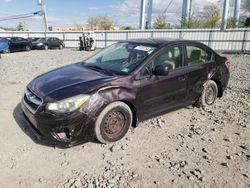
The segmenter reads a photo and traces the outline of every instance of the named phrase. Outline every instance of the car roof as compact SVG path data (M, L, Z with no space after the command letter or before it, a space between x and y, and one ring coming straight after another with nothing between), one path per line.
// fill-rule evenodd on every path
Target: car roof
M124 41L128 42L137 43L147 45L157 46L161 46L170 42L175 41L179 41L179 39L175 39L161 38L140 38L136 39L129 39Z
M139 38L137 39L131 39L120 41L123 42L129 42L141 44L153 46L159 47L170 43L177 42L189 42L202 44L200 42L189 40L180 39L170 38Z

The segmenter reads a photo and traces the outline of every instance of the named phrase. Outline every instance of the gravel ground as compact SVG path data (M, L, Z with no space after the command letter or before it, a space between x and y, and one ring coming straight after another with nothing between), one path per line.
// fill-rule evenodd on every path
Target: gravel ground
M199 187L250 187L250 110L250 102L249 98L250 90L250 55L226 55L231 59L233 66L230 83L223 98L217 100L216 104L212 107L203 109L193 108L184 108L141 123L138 128L132 128L124 139L114 144L104 145L92 142L67 149L62 149L45 146L36 141L25 127L25 123L22 118L19 102L26 84L37 75L52 69L69 63L76 62L90 56L94 52L81 52L71 49L62 50L34 51L9 54L3 54L0 60L0 114L0 141L1 145L0 154L0 187L21 187L25 188L32 187L87 187L91 188L96 187Z

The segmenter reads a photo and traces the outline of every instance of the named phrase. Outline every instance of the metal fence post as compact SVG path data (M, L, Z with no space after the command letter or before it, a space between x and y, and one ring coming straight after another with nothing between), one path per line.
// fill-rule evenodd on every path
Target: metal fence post
M155 37L154 36L154 32L152 30L151 32L151 38Z
M179 39L182 39L182 31L180 29L179 34Z
M126 31L126 40L130 39L129 38L128 35L128 31Z
M245 50L245 46L246 36L247 30L244 30L243 38L242 43L241 52L244 52Z
M105 30L105 49L107 46L107 32Z
M209 37L208 46L211 47L212 41L212 37L213 31L211 29L209 32Z
M61 33L63 34L63 42L65 42L65 32Z

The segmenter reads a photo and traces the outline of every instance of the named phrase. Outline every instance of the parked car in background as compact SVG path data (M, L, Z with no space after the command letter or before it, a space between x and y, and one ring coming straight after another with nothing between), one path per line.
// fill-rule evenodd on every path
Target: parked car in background
M26 39L29 41L32 42L38 41L36 40L40 39L40 37L31 37Z
M65 47L65 45L63 41L55 37L45 37L41 38L33 42L32 43L32 49L43 49L47 50L50 49L57 48L61 49Z
M30 51L31 49L31 42L26 39L25 39L21 37L7 37L4 39L8 40L9 48L9 52L25 51Z
M5 38L0 38L0 53L4 53L9 52L9 43L7 39Z
M227 58L223 57L207 46L201 43L195 41L156 39L137 39L118 42L101 51L92 57L84 61L62 67L41 75L32 80L27 86L21 102L23 111L30 123L28 124L38 138L46 138L52 141L66 144L70 146L80 142L85 139L83 135L90 132L102 143L107 143L114 142L124 137L131 125L136 126L138 121L142 121L169 111L195 104L200 107L213 105L218 97L222 97L228 83L231 64Z

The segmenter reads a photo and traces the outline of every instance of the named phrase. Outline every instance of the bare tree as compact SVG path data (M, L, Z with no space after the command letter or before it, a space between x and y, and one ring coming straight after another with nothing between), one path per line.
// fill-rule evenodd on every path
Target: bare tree
M102 30L111 30L113 28L113 24L114 26L112 19L111 21L107 15L98 15L100 16L96 16L88 18L87 23L90 28L90 29L97 30L97 29Z
M250 13L250 0L245 0L244 3L244 7L243 5L244 10L248 13Z
M200 14L202 21L203 19L204 27L209 28L215 28L220 19L220 10L218 6L214 3L210 3L204 7L202 13L201 11L201 16Z

